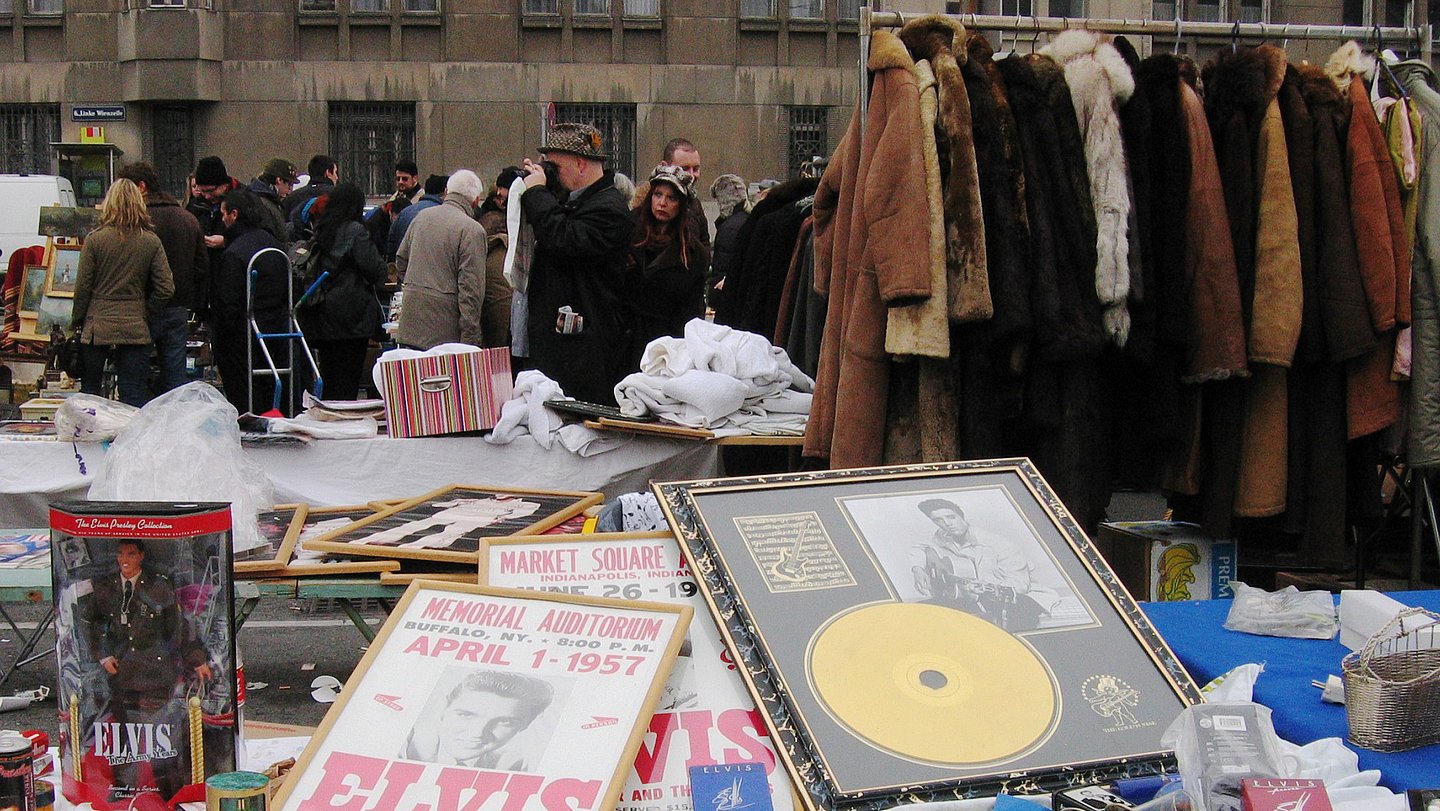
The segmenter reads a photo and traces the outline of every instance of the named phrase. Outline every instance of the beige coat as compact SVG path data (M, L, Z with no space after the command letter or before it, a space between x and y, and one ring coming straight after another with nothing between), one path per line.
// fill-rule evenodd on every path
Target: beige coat
M422 211L412 222L398 251L396 261L398 273L404 285L397 339L401 344L428 349L441 343L458 342L485 347L482 324L486 285L486 232L472 216L473 207L459 194L447 194L442 204Z
M107 345L145 345L151 342L147 312L158 312L166 306L174 291L172 274L160 239L153 231L143 230L126 233L112 227L103 227L86 238L81 254L72 313L73 323L83 323L81 341L88 344Z

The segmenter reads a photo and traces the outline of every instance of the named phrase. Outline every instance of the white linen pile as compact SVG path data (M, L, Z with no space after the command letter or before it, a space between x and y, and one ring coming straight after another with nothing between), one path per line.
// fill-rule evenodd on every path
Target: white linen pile
M622 414L633 417L651 413L672 424L705 429L736 427L757 434L803 434L809 414L814 381L794 365L784 351L760 336L696 318L686 324L683 338L663 337L650 342L643 353L640 371L627 376L615 387L615 396Z
M629 437L608 432L599 432L577 423L565 424L560 414L543 405L548 400L565 398L560 385L537 370L525 370L517 376L511 399L502 406L500 418L493 430L483 437L487 443L505 446L521 436L530 435L544 450L550 450L557 438L562 446L571 452L583 457L590 457L625 444Z

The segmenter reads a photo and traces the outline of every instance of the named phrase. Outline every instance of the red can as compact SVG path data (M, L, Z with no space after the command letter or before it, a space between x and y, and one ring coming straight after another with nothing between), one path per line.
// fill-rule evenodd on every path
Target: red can
M35 811L35 779L31 741L19 734L12 732L0 733L0 808L13 809L17 811Z

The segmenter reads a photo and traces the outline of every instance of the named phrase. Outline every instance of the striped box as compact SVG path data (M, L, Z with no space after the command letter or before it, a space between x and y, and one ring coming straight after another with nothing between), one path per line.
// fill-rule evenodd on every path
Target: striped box
M513 387L509 348L503 347L464 353L433 355L382 362L381 369L385 386L388 431L391 437L418 437L491 429L498 422L502 405L510 399Z

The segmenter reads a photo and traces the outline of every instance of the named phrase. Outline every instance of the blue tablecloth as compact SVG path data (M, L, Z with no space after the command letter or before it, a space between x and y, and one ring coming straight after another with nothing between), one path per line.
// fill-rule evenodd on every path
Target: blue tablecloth
M1227 630L1222 626L1232 603L1228 600L1141 604L1145 612L1198 684L1202 685L1232 668L1250 662L1262 663L1266 666L1255 687L1254 700L1271 708L1276 731L1282 738L1301 745L1326 737L1346 737L1347 725L1344 707L1320 702L1320 691L1310 682L1341 673L1340 662L1348 650L1336 640L1291 639L1250 635ZM1396 754L1378 753L1346 743L1359 755L1360 769L1378 769L1383 773L1381 784L1395 791L1440 786L1440 744ZM1400 603L1440 611L1440 591L1391 593Z

